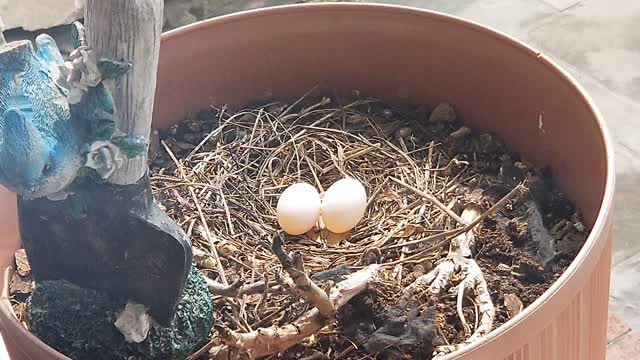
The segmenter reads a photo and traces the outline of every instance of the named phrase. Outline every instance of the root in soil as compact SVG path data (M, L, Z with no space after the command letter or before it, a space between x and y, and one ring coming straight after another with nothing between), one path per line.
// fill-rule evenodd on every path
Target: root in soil
M213 107L158 134L151 153L152 184L159 203L192 239L196 265L207 275L216 310L210 342L191 357L213 359L266 357L281 359L432 359L479 339L533 302L561 275L579 251L588 234L573 206L554 184L549 169L537 169L491 133L478 133L465 126L451 105L389 106L369 98L311 98L308 94L294 101L258 104L239 111ZM344 176L360 180L369 193L365 218L348 234L333 234L318 226L300 237L281 234L274 212L279 194L290 184L305 181L323 191ZM27 326L23 310L27 275L16 273L15 312Z

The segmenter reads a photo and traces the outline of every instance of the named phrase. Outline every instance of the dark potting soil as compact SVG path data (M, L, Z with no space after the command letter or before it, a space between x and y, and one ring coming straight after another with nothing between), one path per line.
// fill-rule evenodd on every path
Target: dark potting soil
M476 241L473 256L481 268L496 310L492 328L498 327L534 301L562 274L576 256L588 236L588 231L570 200L555 184L549 168L537 168L507 146L493 133L477 133L465 127L460 115L447 105L438 106L435 110L429 106L389 106L376 101L357 103L352 99L304 99L292 107L281 103L251 105L246 112L234 112L224 109L213 109L201 113L160 134L160 138L182 163L195 167L194 153L216 154L216 147L222 146L234 153L229 159L252 158L258 163L264 159L246 149L256 145L256 129L263 129L258 119L270 118L271 126L281 129L260 145L274 149L293 138L304 140L296 133L327 129L351 132L376 145L383 138L404 151L408 157L420 162L430 156L435 158L430 169L446 180L425 188L445 202L454 198L467 203L471 197L486 210L521 183L528 189L525 195L518 196L480 223L476 230ZM403 288L431 270L447 257L449 246L441 246L420 261L407 262L402 269L401 283L382 281L368 291L357 296L339 311L336 322L311 339L294 346L277 357L285 359L360 359L372 356L383 359L407 358L430 359L437 346L462 344L468 336L456 311L457 297L455 291L445 291L435 297L426 291L416 298L409 308L397 308L397 299ZM248 323L254 330L258 326L284 325L294 320L309 307L296 301L286 312L265 323L263 316L249 316ZM184 200L166 201L171 195L163 190L157 192L174 218L189 228ZM176 165L157 143L157 155L152 165L153 174L176 174ZM478 316L473 291L467 291L463 304L463 313L472 330L477 326ZM230 197L243 191L237 186L227 187L215 173L197 178L225 191ZM228 270L228 276L246 272L238 262L252 263L247 253L239 259L227 258L221 259ZM337 259L326 266L318 266L309 258L311 272L325 271L352 264L348 259ZM406 193L396 188L374 195L388 199L398 196L399 206L410 206ZM383 251L374 262L397 261L401 255L397 250ZM433 231L451 229L455 224L444 217L431 224ZM353 238L347 237L342 244L347 252L351 245L362 242L366 236L357 231ZM228 316L217 320L232 329L242 331ZM426 230L409 236L407 240L424 238L432 234ZM220 124L226 124L223 131L201 144ZM348 174L362 179L356 168L345 165ZM228 313L228 303L220 302L218 312ZM221 199L214 196L210 201L212 207L221 206ZM268 232L275 227L271 219L262 224ZM462 277L458 273L447 290L458 284ZM459 214L461 204L454 201L451 206ZM432 244L417 245L412 254ZM227 201L232 213L240 208ZM340 158L343 149L330 149ZM166 187L167 183L158 180L158 188ZM229 172L242 167L229 165ZM369 196L376 189L368 188ZM235 212L230 221L237 221ZM254 181L250 174L245 180Z

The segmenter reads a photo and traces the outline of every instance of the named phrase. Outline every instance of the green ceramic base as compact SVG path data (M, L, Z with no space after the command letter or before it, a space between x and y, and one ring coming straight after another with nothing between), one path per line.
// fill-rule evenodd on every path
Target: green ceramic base
M82 360L113 360L134 358L141 359L176 360L184 358L206 339L212 325L212 303L208 287L200 271L192 266L171 327L152 327L146 340L138 344L129 344L125 342L124 337L114 325L117 315L124 307L124 302L112 299L103 292L82 288L65 281L46 281L38 283L28 303L28 314L31 331L47 344L73 359Z

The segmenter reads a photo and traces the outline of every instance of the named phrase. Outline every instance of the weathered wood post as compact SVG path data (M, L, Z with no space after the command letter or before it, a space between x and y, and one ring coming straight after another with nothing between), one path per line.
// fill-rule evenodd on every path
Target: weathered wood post
M0 19L0 45L2 45L6 43L6 41L4 37L3 33L5 29L4 30L4 26L1 16Z
M118 115L115 120L116 128L128 134L149 138L156 83L156 74L162 28L163 0L88 0L86 5L85 26L88 44L96 51L99 58L129 61L133 66L111 89ZM109 177L109 181L115 184L124 185L136 183L147 172L146 151L145 154L132 159L124 159L122 166Z

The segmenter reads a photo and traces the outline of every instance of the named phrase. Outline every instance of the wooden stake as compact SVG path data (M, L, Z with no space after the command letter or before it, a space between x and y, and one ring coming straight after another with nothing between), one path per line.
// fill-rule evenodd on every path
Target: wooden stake
M156 75L162 28L163 0L87 0L85 23L88 44L97 52L98 57L130 62L132 66L131 70L111 87L117 113L116 128L130 135L143 136L149 140L156 83ZM136 183L147 172L147 159L146 155L124 161L122 166L113 173L109 179L113 184L124 185Z
M0 18L0 46L4 44L6 44L6 40L3 33L5 29L4 26L4 24L1 17Z

